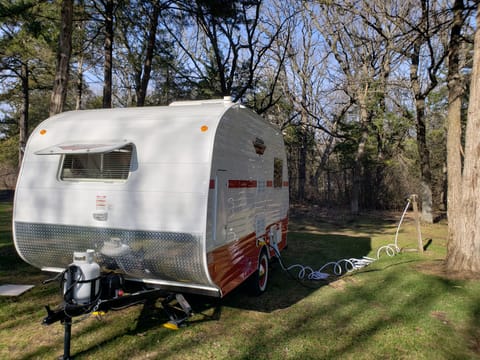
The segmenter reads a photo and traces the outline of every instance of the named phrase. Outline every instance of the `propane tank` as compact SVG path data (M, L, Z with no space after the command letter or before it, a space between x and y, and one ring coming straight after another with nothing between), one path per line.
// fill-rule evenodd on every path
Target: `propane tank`
M64 294L68 302L73 302L77 304L88 304L93 302L99 293L100 273L100 267L94 260L94 250L89 249L85 252L74 252L73 263L69 265L69 268L67 269L64 290Z

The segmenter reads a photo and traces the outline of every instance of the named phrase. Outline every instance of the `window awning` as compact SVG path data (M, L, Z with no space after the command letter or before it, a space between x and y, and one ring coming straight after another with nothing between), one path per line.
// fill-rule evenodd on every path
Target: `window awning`
M35 152L36 155L51 155L74 154L87 154L104 153L108 153L121 148L132 143L126 140L116 142L106 141L105 142L101 141L92 143L74 142L67 142L51 146L41 150Z

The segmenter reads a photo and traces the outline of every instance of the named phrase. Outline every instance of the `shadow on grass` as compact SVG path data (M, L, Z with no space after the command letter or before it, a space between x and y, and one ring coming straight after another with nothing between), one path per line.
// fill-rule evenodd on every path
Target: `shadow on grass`
M479 293L473 301L475 305L473 309L472 308L470 323L466 335L469 340L469 344L468 345L471 351L477 355L480 359L480 294Z
M266 293L259 297L249 297L243 285L218 302L210 298L187 296L196 314L187 329L176 332L168 331L160 326L169 319L162 310L150 303L137 310L126 310L104 322L89 322L73 331L72 354L79 358L125 359L132 358L200 359L205 358L230 359L274 359L403 358L407 359L424 358L450 359L457 358L480 358L480 284L474 287L461 281L451 281L437 276L425 275L412 270L411 263L423 260L414 254L401 254L393 260L382 260L361 272L341 279L342 287L326 286L325 282L316 283L295 281L282 270L279 263L272 263L269 287ZM316 269L327 262L348 257L361 257L371 252L371 239L366 236L352 236L351 227L348 235L325 234L310 234L293 225L289 235L289 247L281 254L286 265L301 263ZM18 300L18 304L1 302L18 317L32 317L37 303L40 308L45 297L52 296L52 287L46 287L44 293L37 290ZM32 344L19 358L48 358L60 348L63 340L57 328L49 338L41 343L32 340ZM15 255L13 245L5 240L8 235L6 230L0 234L0 253L9 257L7 263L0 263L0 275L8 274L11 278L16 272L11 268L17 266L28 271L27 266ZM10 334L24 329L17 321L0 328ZM364 234L367 227L382 232L380 225L374 222L358 226Z
M351 215L349 211L333 208L309 207L295 206L290 209L289 217L290 223L290 231L305 231L328 232L338 231L361 232L367 233L371 235L381 233L388 227L392 227L397 224L401 216L400 212L385 212L371 213L360 215Z
M444 312L433 310L441 306L443 297L467 297L467 292L456 282L436 277L429 277L416 274L404 274L411 261L406 260L396 264L373 280L360 286L353 285L346 291L338 291L328 298L314 297L305 307L308 311L300 311L288 317L288 326L272 331L272 322L259 323L249 340L236 359L256 358L261 359L270 358L269 353L280 354L290 347L295 353L295 359L335 359L353 356L357 358L422 358L426 357L447 359L456 358L470 358L471 354L465 350L465 343L457 336L458 328L454 316L448 312L437 318L436 313ZM466 338L470 340L470 349L478 354L480 342L480 307L476 298L470 300L466 310L467 315L471 312L472 325ZM407 339L396 332L409 332ZM401 337L404 344L398 344L394 337ZM370 355L363 353L363 349L374 350ZM429 346L432 350L429 356Z
M259 297L248 296L245 286L241 286L220 300L196 296L186 296L196 314L190 322L192 328L207 326L212 322L221 329L225 323L232 327L231 320L221 314L226 309L248 310L268 315L279 310L287 310L313 293L320 288L328 284L327 282L302 282L295 280L283 270L278 262L274 262L271 266L269 285L266 293ZM135 338L135 349L142 351L152 347L152 343L165 342L165 354L176 354L179 349L167 344L170 338L179 338L176 334L163 329L162 324L169 320L163 310L151 304L146 304L141 309L137 317L132 317L132 313L125 314L125 319L129 319L133 324L116 327L114 323L93 322L73 331L72 348L76 342L90 334L100 333L101 335L92 340L81 343L87 346L76 347L79 351L72 351L74 356L90 358L100 352L102 348L114 348L121 345L119 339ZM343 258L360 257L368 254L371 249L371 238L364 236L350 236L334 234L314 234L298 231L289 232L288 242L290 246L281 254L285 265L301 264L317 270L325 263ZM9 219L2 219L3 224L1 229L0 253L2 260L0 271L6 279L14 280L17 273L27 274L31 267L23 262L16 253L11 238ZM58 336L58 328L49 345L39 344L31 349L23 358L42 358L56 351L63 342L63 338ZM182 350L195 345L195 341L187 344L183 343ZM245 344L247 349L253 346L248 339ZM258 344L266 346L269 345L258 340ZM246 350L245 357L249 354L252 350ZM37 303L40 308L44 303ZM105 326L112 328L103 330ZM59 323L51 326L61 326Z
M138 319L137 325L126 332L118 334L121 338L132 337L136 344L122 354L122 358L138 355L139 349L144 355L152 353L155 358L193 358L200 347L208 343L215 355L215 346L230 346L227 355L218 352L213 358L226 359L258 359L281 358L309 359L368 358L437 358L442 359L469 358L478 353L480 308L478 296L468 299L464 314L471 317L471 328L465 330L468 349L459 334L459 325L455 316L456 309L449 310L449 304L443 305L442 297L466 299L470 293L457 282L407 271L410 265L404 260L387 269L381 274L368 274L369 281L361 284L354 281L355 275L346 279L346 289L331 289L327 292L315 292L300 308L286 309L253 322L251 313L236 313L211 325L201 323L214 319L209 317L192 323L193 329L177 332L171 332L154 329L166 318L155 309L144 308ZM116 348L120 341L113 335L75 355L87 358L95 358L99 347ZM236 300L225 298L222 306L229 306L233 303L245 301L246 297L237 293ZM212 354L204 351L203 355Z
M324 281L316 282L306 281L302 282L294 279L282 269L279 262L275 261L271 265L268 290L262 295L257 297L248 295L248 290L246 284L239 287L222 299L215 299L201 296L185 295L193 309L195 315L189 322L190 327L194 327L207 322L222 320L222 312L225 307L264 313L271 313L277 310L289 308L315 291L329 283ZM283 253L282 258L286 265L301 262L316 269L325 263L342 257L360 257L367 254L370 250L370 239L365 237L358 237L335 235L316 235L301 233L290 233L289 238L289 246ZM101 339L94 345L74 355L79 356L94 356L99 347L114 347L118 336L134 337L136 342L145 340L142 335L151 331L164 334L160 337L156 337L155 341L163 340L163 336L170 336L160 330L162 324L170 320L162 309L157 304L148 303L143 306L134 326L124 332ZM72 342L83 334L96 330L97 325L92 325L75 334ZM35 352L34 356L41 355Z
M288 248L282 252L282 261L286 268L292 265L308 266L314 270L318 270L327 263L346 258L360 258L368 254L371 249L371 240L367 237L361 237L338 235L323 235L298 232L290 232L288 239ZM305 280L301 281L297 279L298 268L293 269L288 272L284 271L278 261L273 261L269 277L269 283L267 291L261 297L254 297L246 295L248 293L247 284L244 284L233 291L223 299L223 305L243 309L270 313L276 310L287 308L293 305L321 287L327 285L330 281L311 281ZM332 266L322 271L332 273Z

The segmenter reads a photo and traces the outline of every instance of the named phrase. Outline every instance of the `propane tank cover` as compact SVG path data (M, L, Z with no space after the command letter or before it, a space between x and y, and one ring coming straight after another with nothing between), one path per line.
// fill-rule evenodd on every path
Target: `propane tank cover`
M95 250L89 249L85 252L74 252L73 261L72 265L78 268L78 270L74 275L73 281L78 281L73 290L73 299L80 304L87 304L94 300L91 298L92 292L92 285L94 288L93 295L96 297L99 291L99 285L100 267L94 260L94 256Z

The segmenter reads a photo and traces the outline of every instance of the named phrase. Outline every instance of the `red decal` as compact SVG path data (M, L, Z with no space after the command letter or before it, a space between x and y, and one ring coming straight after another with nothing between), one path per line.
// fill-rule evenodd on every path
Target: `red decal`
M229 180L228 183L228 187L231 188L256 188L257 186L257 181L255 180Z
M96 210L99 211L106 211L108 208L107 200L107 196L103 195L97 195L96 198Z
M273 187L273 181L269 180L268 179L266 186L269 187Z

